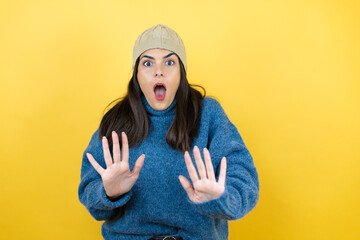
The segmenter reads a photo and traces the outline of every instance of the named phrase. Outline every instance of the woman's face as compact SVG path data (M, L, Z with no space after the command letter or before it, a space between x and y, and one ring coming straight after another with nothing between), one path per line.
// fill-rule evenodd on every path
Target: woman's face
M140 55L137 77L140 87L147 101L154 110L164 110L170 106L174 99L180 83L180 63L176 54L168 50L162 49L149 49Z

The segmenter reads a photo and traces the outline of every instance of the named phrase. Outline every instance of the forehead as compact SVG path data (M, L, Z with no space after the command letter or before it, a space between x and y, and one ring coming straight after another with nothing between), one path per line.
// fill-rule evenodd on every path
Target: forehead
M173 51L170 51L166 49L163 49L155 48L153 49L149 49L141 54L140 57L140 58L145 55L156 57L157 56L162 57L167 55Z

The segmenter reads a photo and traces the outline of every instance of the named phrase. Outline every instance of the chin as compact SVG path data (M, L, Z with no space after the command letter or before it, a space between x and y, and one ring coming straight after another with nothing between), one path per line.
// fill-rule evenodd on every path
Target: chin
M156 103L153 108L156 110L161 111L167 109L170 105L166 103Z

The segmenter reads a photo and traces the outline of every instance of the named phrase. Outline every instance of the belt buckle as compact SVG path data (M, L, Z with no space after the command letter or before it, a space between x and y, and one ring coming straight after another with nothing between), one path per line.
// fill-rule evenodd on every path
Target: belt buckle
M161 240L176 240L176 238L172 236L166 236Z

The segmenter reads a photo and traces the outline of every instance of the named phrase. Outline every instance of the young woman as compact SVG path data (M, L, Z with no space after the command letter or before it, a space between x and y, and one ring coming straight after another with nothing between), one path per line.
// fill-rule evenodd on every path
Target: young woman
M215 99L206 97L189 85L186 76L186 54L182 40L174 31L166 26L159 24L143 32L136 40L133 51L133 75L129 83L127 95L105 114L98 128L93 135L83 155L79 192L79 198L96 220L106 220L102 226L102 234L105 239L121 239L144 240L148 239L223 240L228 238L228 220L240 219L255 207L259 196L259 186L258 175L251 156L235 126L231 123L221 106Z

